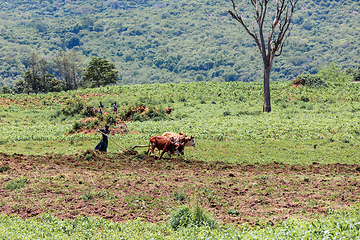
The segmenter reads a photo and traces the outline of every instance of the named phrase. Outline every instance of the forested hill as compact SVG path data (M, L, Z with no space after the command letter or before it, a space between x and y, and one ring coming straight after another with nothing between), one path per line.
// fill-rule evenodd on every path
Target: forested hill
M50 60L60 51L75 50L82 54L85 66L93 55L102 57L114 63L119 72L119 83L124 84L164 82L223 81L262 81L263 64L253 39L225 12L232 7L230 0L207 0L203 1L193 0L79 0L75 1L61 0L24 1L20 0L0 0L0 75L1 85L10 86L24 74L30 53L35 52ZM360 61L359 35L360 31L359 0L299 0L293 21L294 25L291 35L288 39L281 57L276 58L271 75L271 80L290 80L300 73L314 73L327 63L334 62L346 68L356 68ZM239 9L244 10L243 16L248 17L247 22L251 25L253 12L251 6L245 4L246 0L238 1Z

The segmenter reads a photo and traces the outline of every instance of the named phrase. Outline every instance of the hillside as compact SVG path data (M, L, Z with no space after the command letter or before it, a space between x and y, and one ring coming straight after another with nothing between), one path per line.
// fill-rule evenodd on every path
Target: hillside
M76 50L82 55L84 66L94 56L102 57L114 62L119 72L119 84L128 84L207 81L262 81L262 64L256 44L226 12L232 7L230 1L211 0L203 2L188 0L168 1L126 0L121 2L112 0L104 1L93 0L75 1L52 0L38 1L8 1L0 0L0 80L2 85L11 86L20 79L25 71L30 53L35 52L50 60L60 51ZM295 13L294 26L283 53L275 62L271 76L272 80L289 80L302 73L315 73L328 62L335 62L345 68L356 68L360 61L358 45L359 29L359 14L360 6L357 1L332 0L300 0ZM251 12L245 12L244 16L249 17L248 22L252 21ZM251 9L247 6L238 5L243 9Z
M89 239L133 238L145 239L192 239L302 239L306 238L323 239L332 236L359 239L360 164L359 160L360 140L360 84L351 82L351 75L333 64L329 68L307 77L307 84L293 84L289 82L272 82L273 112L267 113L261 112L263 84L258 82L209 82L119 85L40 94L0 94L0 239L62 239L66 238ZM195 137L196 146L186 146L184 155L165 155L161 158L148 155L149 137L166 132L181 132ZM109 124L111 141L105 154L93 150L101 138L96 129L105 125ZM100 100L104 107L102 116L97 111ZM119 110L114 113L112 107L116 100ZM191 207L194 216L211 216L194 218L188 215ZM165 112L165 108L174 110L169 114Z

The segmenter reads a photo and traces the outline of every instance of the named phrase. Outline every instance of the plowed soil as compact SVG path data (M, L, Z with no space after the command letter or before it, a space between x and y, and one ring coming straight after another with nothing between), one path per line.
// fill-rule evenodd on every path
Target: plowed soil
M337 209L350 206L360 200L360 165L346 165L342 164L324 165L319 164L305 165L287 165L275 162L269 165L229 164L218 162L187 161L179 157L156 160L143 154L100 154L89 150L83 154L67 156L52 155L38 156L29 156L18 154L10 155L0 154L0 214L17 215L25 218L34 217L46 211L59 218L74 219L77 215L98 216L118 222L122 222L140 217L149 222L165 221L170 213L182 204L191 206L197 203L210 212L218 222L237 224L247 222L251 224L272 223L290 218L306 218L318 213L326 214L329 207ZM22 187L16 185L16 179L22 179L27 183ZM11 190L10 183L15 183L15 189Z

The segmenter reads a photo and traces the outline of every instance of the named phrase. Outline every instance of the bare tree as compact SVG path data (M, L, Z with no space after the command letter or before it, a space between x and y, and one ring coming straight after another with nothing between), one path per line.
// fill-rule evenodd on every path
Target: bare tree
M234 0L231 0L234 9L227 12L244 27L246 31L255 41L262 55L264 67L264 99L263 112L271 112L270 91L270 73L274 58L281 55L285 40L288 35L291 31L291 22L294 10L298 0L276 0L276 7L274 17L272 21L270 21L270 28L267 37L264 33L264 24L268 11L268 5L271 0L250 0L252 5L255 9L255 17L257 28L252 23L252 30L244 23L243 17L239 14Z
M54 61L56 66L56 70L58 74L60 79L65 82L65 90L71 90L76 89L79 87L83 65L81 57L75 50L68 52L61 52L56 56Z

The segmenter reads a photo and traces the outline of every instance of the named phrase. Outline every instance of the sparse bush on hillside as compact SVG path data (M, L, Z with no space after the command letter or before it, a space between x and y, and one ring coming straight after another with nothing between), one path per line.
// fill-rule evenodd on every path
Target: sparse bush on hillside
M327 67L322 67L321 70L315 75L322 79L326 79L326 82L329 83L333 83L338 84L336 83L350 82L352 79L352 77L347 74L346 70L343 70L341 66L334 65L336 64L334 63L330 63L332 64L328 64Z
M75 121L73 124L72 130L73 129L74 130L78 130L82 128L84 125L85 124L79 121Z
M0 92L2 94L10 94L11 92L11 91L8 87L4 86L3 86Z
M100 123L101 122L97 119L93 120L95 121L91 121L87 123L86 124L86 128L91 129L92 129L99 125Z
M297 77L298 78L293 80L294 84L301 85L305 85L309 87L315 88L324 87L328 87L327 83L319 77L315 75L305 74L307 75L300 75Z
M113 124L117 123L116 116L113 114L109 114L105 116L105 121L109 124Z
M74 99L68 99L65 103L61 109L61 112L66 116L73 116L79 114L83 111L84 108L84 104L82 100L78 98Z
M352 76L353 77L353 81L360 81L360 64L359 67L356 69L347 69L346 72L347 74Z
M83 117L94 117L96 116L98 112L96 108L92 106L84 106L81 114L82 114Z
M130 104L119 111L119 117L124 121L130 121L128 120L137 121L146 121L150 120L157 121L163 120L168 118L168 117L164 108L160 107L160 108L153 106L146 107L145 105L141 105L145 102L148 102L149 104L149 100L145 101L138 100L136 104Z

